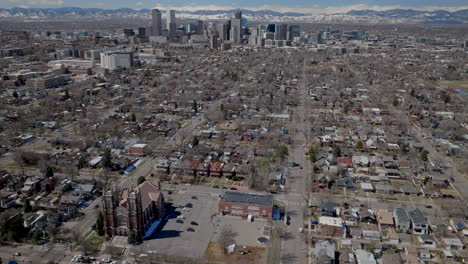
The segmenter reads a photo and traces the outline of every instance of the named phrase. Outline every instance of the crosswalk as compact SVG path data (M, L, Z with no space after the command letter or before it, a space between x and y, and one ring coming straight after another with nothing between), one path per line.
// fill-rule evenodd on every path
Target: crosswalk
M306 202L304 201L295 201L281 200L277 200L281 203L287 206L306 206Z

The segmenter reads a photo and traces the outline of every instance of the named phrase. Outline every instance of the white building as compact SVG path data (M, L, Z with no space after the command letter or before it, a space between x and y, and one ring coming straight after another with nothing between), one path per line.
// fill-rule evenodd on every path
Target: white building
M101 53L101 67L105 69L114 70L124 68L130 68L133 64L133 55L131 52L119 51L116 51L112 52L107 52Z

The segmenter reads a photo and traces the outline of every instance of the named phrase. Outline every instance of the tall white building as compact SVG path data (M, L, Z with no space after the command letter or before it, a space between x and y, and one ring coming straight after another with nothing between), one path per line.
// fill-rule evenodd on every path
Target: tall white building
M112 52L107 52L101 53L101 67L105 69L112 70L120 69L125 68L130 68L133 64L133 55L131 52L119 51L110 51Z
M167 14L166 12L167 18L167 29L169 34L169 38L173 38L176 36L176 32L177 28L176 23L175 10L167 10Z
M162 34L162 29L161 12L157 9L152 9L151 13L152 17L151 35L154 36L161 36Z

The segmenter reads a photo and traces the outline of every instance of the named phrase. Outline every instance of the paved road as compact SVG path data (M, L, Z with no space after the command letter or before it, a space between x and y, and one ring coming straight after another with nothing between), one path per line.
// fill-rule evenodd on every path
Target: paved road
M423 145L424 149L428 151L430 160L440 162L445 169L444 174L448 177L453 177L454 181L455 182L451 182L451 186L456 190L464 202L467 207L468 207L468 191L468 180L461 174L457 170L452 163L451 159L437 151L433 144L426 139L420 135L424 133L421 128L413 126L412 125L410 130L412 135Z
M312 176L312 169L310 163L305 158L305 149L303 146L306 141L304 132L307 127L305 122L306 118L306 99L308 101L306 81L306 63L304 60L303 74L297 96L301 99L295 110L293 121L297 130L292 132L293 143L290 147L290 157L291 161L301 164L304 169L295 168L290 170L287 179L287 194L279 194L278 198L286 202L286 215L291 217L290 225L286 225L285 232L291 233L291 239L287 239L283 240L281 256L291 255L296 257L293 259L288 259L288 263L304 263L305 259L301 259L306 245L303 236L299 233L299 229L302 228L304 219L304 210L306 203L305 199L307 192L307 177Z

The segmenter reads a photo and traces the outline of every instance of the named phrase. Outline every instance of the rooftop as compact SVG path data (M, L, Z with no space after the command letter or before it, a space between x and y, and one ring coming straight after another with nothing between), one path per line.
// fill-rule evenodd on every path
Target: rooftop
M273 195L262 195L246 193L226 191L221 199L221 203L222 202L241 203L262 205L271 206L273 205Z

